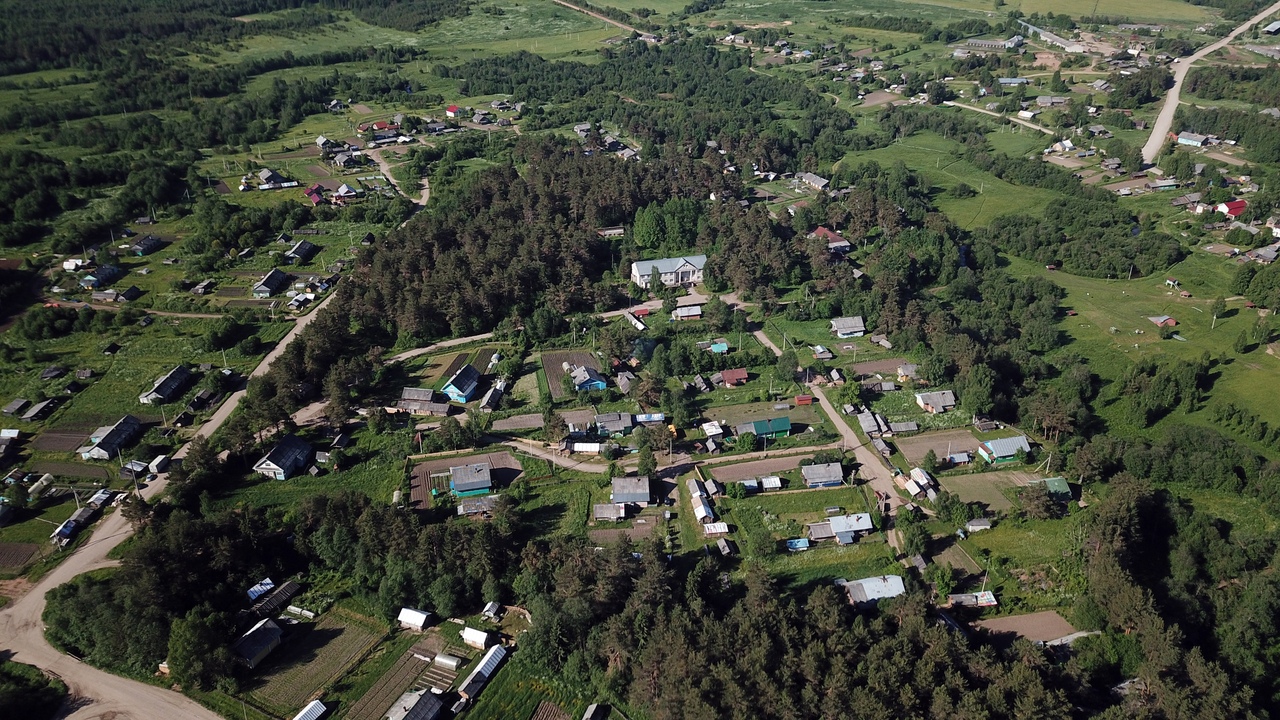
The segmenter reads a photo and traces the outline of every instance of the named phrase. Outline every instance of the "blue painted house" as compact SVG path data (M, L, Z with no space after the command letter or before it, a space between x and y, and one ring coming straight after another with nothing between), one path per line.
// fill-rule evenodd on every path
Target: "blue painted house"
M466 364L456 372L447 382L443 388L443 392L453 401L461 403L468 402L476 392L480 378L479 372L471 364Z

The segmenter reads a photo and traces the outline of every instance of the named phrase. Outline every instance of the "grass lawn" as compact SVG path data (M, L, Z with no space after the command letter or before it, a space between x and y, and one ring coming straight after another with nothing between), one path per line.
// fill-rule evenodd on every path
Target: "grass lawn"
M294 506L304 498L321 493L334 494L343 490L354 490L364 492L376 502L390 502L393 492L402 486L405 475L405 458L411 443L412 433L401 431L380 436L365 427L353 434L356 444L345 451L347 458L343 462L343 469L335 471L331 468L317 477L304 474L282 481L273 480L247 470L244 480L230 488L219 500L231 504L245 503L257 506Z
M917 422L922 431L954 428L966 426L971 419L969 415L958 409L939 414L931 414L920 409L915 400L915 392L900 390L881 394L870 403L872 410L882 414L892 422L907 421Z
M553 702L574 718L580 717L590 702L558 677L543 675L528 663L523 662L518 652L501 667L466 715L469 720L507 720L530 717L542 701Z
M1273 425L1280 423L1280 407L1256 389L1274 385L1280 378L1280 359L1257 349L1240 356L1231 347L1239 334L1252 328L1256 316L1239 301L1227 302L1228 312L1214 324L1207 311L1215 297L1226 295L1234 262L1197 252L1163 273L1133 280L1102 280L1048 272L1036 264L1016 259L1010 260L1010 271L1017 275L1042 274L1068 291L1062 306L1076 311L1079 315L1064 317L1058 327L1072 340L1065 348L1090 359L1090 368L1105 380L1117 380L1130 365L1144 358L1163 357L1196 360L1206 353L1224 360L1211 371L1216 377L1207 402L1231 402L1252 412ZM1187 341L1161 340L1156 326L1145 318L1166 313L1177 320L1176 332ZM1126 422L1117 404L1098 403L1104 418L1113 423ZM1199 412L1188 415L1178 411L1165 420L1208 424L1207 413ZM1184 299L1165 285L1166 277L1176 278L1193 297ZM1116 390L1103 388L1103 400Z
M962 145L931 132L921 132L896 142L886 148L846 155L839 163L861 164L872 159L885 167L901 161L911 169L922 174L933 187L938 208L965 230L985 226L997 216L1014 213L1038 213L1056 196L1053 192L1036 188L1014 185L978 168L960 157ZM962 182L981 192L969 198L956 198L946 192ZM1040 142L1037 138L1028 138L1025 143Z
M1084 588L1083 567L1078 555L1083 547L1086 512L1077 510L1064 519L1043 521L1025 520L1020 521L1006 520L991 530L972 534L958 544L984 568L990 568L986 589L994 591L1001 602L1000 614L1070 605L1075 595ZM944 544L951 543L950 535Z
M541 482L534 485L528 499L520 505L524 520L533 528L533 534L537 536L561 535L566 536L585 536L590 515L593 494L599 489L592 480L578 480L567 479ZM601 476L603 482L608 479Z

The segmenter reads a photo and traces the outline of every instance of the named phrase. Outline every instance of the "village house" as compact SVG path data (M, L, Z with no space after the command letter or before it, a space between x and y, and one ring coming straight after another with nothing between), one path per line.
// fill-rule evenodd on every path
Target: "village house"
M828 228L820 226L808 235L809 237L824 240L826 243L828 251L834 253L848 253L852 248L851 243L836 232Z
M978 454L989 463L1002 463L1016 460L1019 452L1029 453L1031 449L1027 437L1019 435L1015 437L989 440L981 443L978 448Z
M306 240L298 240L290 249L283 254L291 262L304 263L308 261L320 251L320 248L314 244Z
M705 255L688 256L633 262L631 266L631 281L642 288L648 289L653 274L657 272L663 285L669 287L702 283L704 276L704 269L707 259Z
M748 381L749 375L748 371L744 368L736 368L723 371L720 374L720 379L725 387L735 387L744 384Z
M916 394L915 396L917 405L926 412L932 414L940 414L952 409L957 405L953 390L944 390Z
M100 427L89 436L89 446L81 447L78 451L82 458L86 460L108 460L118 457L124 447L138 437L142 431L142 425L138 418L131 415L125 415L113 425ZM29 409L28 416L32 413ZM27 415L23 415L24 421Z
M852 317L843 317L830 320L830 331L838 338L845 339L864 336L866 330L864 321L861 316L856 316Z
M297 474L305 468L312 458L313 450L310 444L298 437L290 434L285 436L264 456L253 466L254 471L276 480L284 480Z
M739 436L750 433L759 438L779 439L789 436L791 432L791 422L789 417L781 417L764 420L759 420L738 425L735 429L735 434Z
M672 319L677 321L688 320L697 320L702 318L702 305L687 305L685 306L677 307L671 314Z
M492 387L485 393L480 403L480 409L484 412L494 412L499 408L507 388L507 381L503 378L494 383Z
M270 618L263 618L232 645L231 650L237 660L250 669L254 669L275 649L279 647L283 633L280 627Z
M159 238L153 235L148 234L130 246L130 253L139 257L145 256L157 251L164 246L164 242Z
M449 468L449 486L452 493L458 497L468 497L489 494L492 490L492 479L491 466L487 461L460 466L453 466Z
M79 280L79 285L84 289L96 289L107 286L123 275L123 273L120 268L114 265L103 265L88 273Z
M442 390L451 400L461 403L467 403L476 392L480 379L480 374L473 366L468 363L459 368L448 380Z
M397 402L396 409L408 412L413 415L434 416L448 416L451 407L446 396L429 388L416 388L404 387L402 391L400 400Z
M252 291L253 297L261 299L268 298L283 291L288 287L290 280L290 276L278 269L272 268L258 283L253 286Z
M571 380L576 391L598 391L607 389L607 383L597 370L589 366L583 365L579 366L564 363L563 368L566 374Z
M821 191L827 189L830 180L809 172L796 173L796 178L813 189Z
M633 504L643 508L648 506L654 501L649 476L639 476L637 477L617 477L612 479L611 502L618 505Z
M844 474L842 466L838 461L830 463L810 465L801 467L801 471L806 487L811 488L836 487L842 485L844 481Z
M629 413L622 413L614 412L595 415L594 420L598 434L603 437L623 435L630 433L633 427L633 416Z
M174 367L170 372L156 380L151 389L139 396L139 402L143 404L164 404L177 399L193 377L188 367L180 364Z
M1195 147L1203 147L1207 140L1207 136L1202 135L1186 131L1177 134L1177 144Z
M885 575L856 580L842 583L849 598L850 604L859 607L874 606L880 600L899 596L905 593L905 586L901 576L893 575Z
M809 539L814 542L834 539L839 545L846 545L853 544L861 536L874 531L874 524L870 513L859 513L834 516L820 522L808 524L807 529Z

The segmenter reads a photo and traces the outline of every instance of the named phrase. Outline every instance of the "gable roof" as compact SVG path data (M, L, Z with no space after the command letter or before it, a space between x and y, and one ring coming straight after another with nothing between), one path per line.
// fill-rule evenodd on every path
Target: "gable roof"
M845 582L844 585L852 604L858 604L877 601L881 599L895 597L905 593L905 585L901 576L893 575L884 575Z
M629 413L616 413L611 413L599 414L594 417L594 421L599 431L609 432L610 434L623 433L633 426L633 416Z
M707 259L707 255L686 256L639 261L632 263L632 275L645 277L651 275L655 267L661 275L673 273L686 265L690 265L696 269L703 269Z
M308 260L318 252L320 248L314 244L306 240L298 240L284 255L304 262Z
M828 519L832 532L837 534L851 532L868 532L874 530L874 524L870 513L859 513L834 516Z
M651 501L652 495L649 476L639 476L637 477L617 477L612 479L612 499L614 503L647 503Z
M261 288L266 289L272 292L278 292L286 287L289 280L289 276L277 268L273 268L254 286L254 290Z
M1026 437L1021 435L1016 437L989 440L982 443L994 457L1011 457L1017 454L1018 451L1029 452L1031 448Z
M291 472L305 464L313 450L310 444L295 435L285 435L255 466L255 469L268 465L278 468L286 472Z
M735 428L735 433L739 435L746 433L752 433L758 436L782 432L791 432L791 422L789 417L780 417L741 424Z
M746 382L749 376L748 371L744 368L736 368L722 371L721 376L722 381L728 384L733 384Z
M447 382L446 387L451 386L461 394L469 396L474 391L478 384L480 379L480 374L472 365L468 363L459 368Z
M835 318L830 321L831 329L834 332L865 332L865 324L862 316L847 317Z
M492 488L491 465L487 462L458 466L449 467L451 488L456 492L470 492L480 490L486 490Z
M175 398L186 385L191 377L191 373L187 366L179 364L163 377L157 379L149 391L140 396L139 401L145 404L149 404L155 401L168 402Z
M843 482L844 476L842 465L838 462L810 465L801 468L801 472L807 484L815 484L838 483Z
M917 401L935 407L954 407L956 404L956 399L953 391L949 390L942 390L916 394Z

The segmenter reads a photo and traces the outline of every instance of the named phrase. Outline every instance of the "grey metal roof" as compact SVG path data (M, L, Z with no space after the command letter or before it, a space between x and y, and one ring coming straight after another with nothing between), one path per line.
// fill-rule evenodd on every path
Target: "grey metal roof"
M954 407L956 404L956 399L953 391L949 390L942 390L923 393L918 393L916 396L919 401L934 407Z
M707 259L706 255L687 256L638 261L632 264L633 275L646 276L651 275L655 268L662 274L670 274L687 265L691 265L694 269L703 269Z
M858 513L831 517L828 521L831 525L832 531L838 534L845 532L867 532L875 529L870 513Z
M614 503L649 503L652 498L649 476L640 476L638 477L617 477L612 480L612 498Z
M492 488L491 467L488 462L449 467L452 488L457 492L466 492Z
M454 387L460 394L469 395L474 391L480 379L480 373L469 363L464 365L450 378L446 384Z
M268 462L288 473L304 464L313 450L310 444L294 435L285 435L258 464Z
M1016 455L1019 450L1026 452L1030 452L1030 446L1025 436L1019 436L1011 438L1004 438L987 441L983 443L995 457L1010 457Z
M823 464L805 466L801 468L801 472L807 484L821 484L838 482L842 482L844 478L843 470L840 463L827 463Z
M188 367L180 364L176 366L164 376L158 379L150 390L142 396L150 401L159 400L163 402L168 402L174 399L186 385L191 378L191 373Z
M844 585L852 603L858 604L877 601L881 599L895 597L906 592L902 577L895 575L885 575L846 582Z
M853 317L847 317L835 318L830 321L832 332L865 332L865 324L862 316L855 316Z

